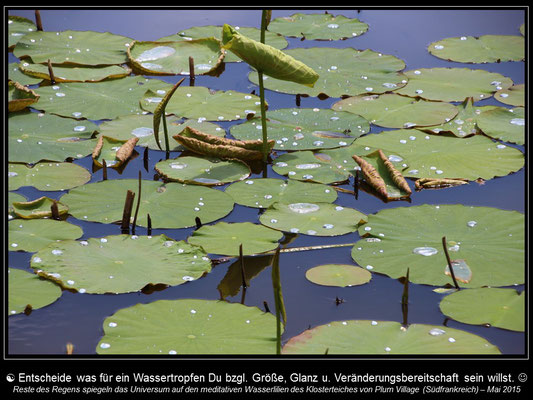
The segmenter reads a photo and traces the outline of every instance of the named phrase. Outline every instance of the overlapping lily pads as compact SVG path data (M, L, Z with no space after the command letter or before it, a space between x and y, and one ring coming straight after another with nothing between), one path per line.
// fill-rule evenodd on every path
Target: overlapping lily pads
M14 220L9 222L8 226L10 251L20 251L35 252L49 244L57 241L71 239L76 239L82 236L83 232L79 226L63 221L57 221L50 219L34 219L30 220Z
M347 287L365 284L371 280L371 274L369 271L362 268L351 265L337 264L327 264L314 267L306 271L305 275L308 280L319 285L341 287Z
M58 216L66 215L68 211L68 206L49 197L43 196L34 200L30 201L13 202L12 205L13 213L18 217L24 219L32 219L49 218L53 216L52 208L53 204L57 205Z
M150 236L111 235L101 238L92 238L80 241L66 240L51 244L37 252L31 259L31 267L37 270L39 274L69 289L74 289L81 293L122 293L138 291L147 286L161 284L173 286L196 280L211 270L211 261L202 249L182 241L175 241L164 235Z
M30 106L39 100L39 96L32 90L28 88L17 82L9 81L8 84L8 112L14 112L21 111Z
M43 80L41 79L35 78L27 75L20 71L20 64L13 62L14 63L9 63L7 71L8 71L8 79L11 81L17 82L23 85L30 85L37 84Z
M519 85L514 85L508 88L499 90L494 94L494 98L500 102L510 105L514 106L518 106L525 107L525 84L517 84Z
M470 270L471 276L469 282L460 281L458 285L475 288L485 286L503 286L524 283L524 215L515 211L508 211L485 207L472 207L460 205L424 205L383 210L374 215L368 215L368 223L359 228L360 235L365 237L352 248L352 258L361 266L373 272L385 274L393 278L401 278L408 267L410 271L409 280L416 283L440 286L453 283L451 277L446 273L447 261L443 249L442 238L446 237L449 252L451 260L463 260Z
M57 66L53 67L53 72L55 83L68 82L98 82L107 79L115 79L125 77L131 73L131 70L127 67L112 65L113 66L93 67L63 66ZM24 62L20 66L20 71L25 75L43 80L51 81L51 79L47 65L39 64L31 64Z
M42 162L29 167L23 164L8 163L8 174L9 190L15 190L23 186L32 186L42 191L51 191L64 190L85 184L91 179L91 173L84 168L78 165L71 163L52 163Z
M342 165L330 162L331 156L321 160L320 156L311 151L301 151L299 152L283 154L275 160L273 167L274 171L280 175L284 175L291 179L307 181L326 184L343 182L349 179L350 174L346 168Z
M8 46L11 51L15 47L16 43L26 35L32 32L36 31L36 27L33 21L23 17L10 15L8 18Z
M518 107L511 109L500 107L499 107L482 112L478 117L478 126L485 134L491 137L502 140L506 142L516 143L521 145L525 143L525 109L522 107Z
M207 354L276 354L276 325L274 315L265 313L255 307L249 307L239 304L220 301L185 299L183 300L161 300L146 304L139 304L118 311L104 321L104 335L96 348L97 354L154 354L158 355Z
M41 279L36 275L20 269L12 268L8 268L8 309L10 315L18 314L27 311L38 309L46 306L54 302L61 297L62 292L59 286L51 282Z

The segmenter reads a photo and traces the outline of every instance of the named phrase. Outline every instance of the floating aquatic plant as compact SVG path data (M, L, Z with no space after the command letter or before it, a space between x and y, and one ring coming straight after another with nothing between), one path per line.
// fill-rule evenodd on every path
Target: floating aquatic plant
M24 312L28 313L32 311L46 306L56 301L62 294L61 288L52 282L41 279L36 275L20 269L14 268L8 268L8 283L9 289L7 309L10 315L14 315Z

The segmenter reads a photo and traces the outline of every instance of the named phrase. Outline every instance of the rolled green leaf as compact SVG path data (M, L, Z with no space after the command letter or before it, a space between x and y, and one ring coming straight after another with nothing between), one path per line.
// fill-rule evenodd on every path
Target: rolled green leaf
M222 38L223 48L231 51L258 71L277 79L290 81L313 87L319 76L314 70L306 65L281 51L271 46L261 43L242 35L232 27L224 23L222 34Z

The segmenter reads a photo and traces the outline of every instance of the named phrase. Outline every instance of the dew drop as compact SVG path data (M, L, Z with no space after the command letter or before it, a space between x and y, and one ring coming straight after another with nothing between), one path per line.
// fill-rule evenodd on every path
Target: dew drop
M438 253L438 250L434 248L430 247L417 247L413 249L413 253L425 256L430 256L434 255Z
M288 208L292 211L297 213L304 214L318 211L320 208L318 205L310 203L293 203L288 205Z
M439 328L432 328L428 333L433 336L439 336L445 333L445 331Z
M469 221L468 223L467 221L467 226L471 227L475 227L477 224L477 222L475 221Z
M152 135L154 131L153 130L152 128L146 127L140 127L133 129L131 132L132 135L138 137L138 138L145 137Z

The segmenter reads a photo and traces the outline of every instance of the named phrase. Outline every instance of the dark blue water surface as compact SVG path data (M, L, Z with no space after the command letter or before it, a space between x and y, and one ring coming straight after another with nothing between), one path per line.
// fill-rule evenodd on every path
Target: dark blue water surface
M469 65L440 60L428 53L427 47L431 42L449 37L492 34L519 35L519 26L525 22L525 11L519 9L449 10L385 9L353 10L327 10L331 13L359 19L369 25L369 31L359 37L333 42L289 39L289 48L326 46L330 47L368 49L395 56L405 61L407 69L441 67L465 67L496 72L510 78L517 84L525 83L525 63L511 62ZM95 354L95 348L103 333L103 319L122 308L163 299L193 298L220 299L217 288L232 261L217 265L211 273L200 280L149 294L89 295L65 291L58 301L29 315L16 315L8 318L8 353L12 355L33 354L64 354L67 341L73 343L77 354ZM401 301L403 286L399 281L375 273L369 284L350 288L335 288L316 285L305 279L306 270L325 263L353 264L350 246L332 249L283 254L280 261L283 291L288 321L283 337L284 342L308 328L336 320L363 319L402 321ZM106 31L144 41L155 40L194 26L230 24L236 26L260 26L261 11L236 9L202 10L95 10L58 10L46 9L41 11L44 31L79 30ZM352 195L340 193L336 203L370 214L386 208L402 207L426 204L459 204L490 207L525 212L525 172L523 168L520 172L487 181L483 186L474 182L458 187L441 190L426 190L412 194L412 203L400 202L385 203L361 191L357 201ZM433 292L434 287L410 284L409 323L442 324L482 336L497 346L505 354L523 354L525 350L525 334L491 327L469 325L446 319L437 306L444 295ZM247 79L249 68L245 63L228 63L220 78L197 76L195 85L220 90L231 89L248 93L259 88ZM251 286L246 290L245 305L263 308L263 301L274 307L270 271L269 267L251 281ZM154 165L165 157L163 152L150 151L148 170L144 169L141 149L141 156L130 162L121 176L114 170L108 170L109 179L136 178L140 169L143 179L154 179ZM354 233L332 238L299 236L291 243L290 247L337 243L354 243L360 238ZM68 217L68 221L82 227L86 238L121 233L118 226L87 222ZM270 110L295 106L295 96L266 90L266 98ZM258 221L259 210L236 205L233 212L222 220L227 222ZM30 253L9 252L8 267L30 270ZM301 107L329 108L338 98L320 99L308 97L301 100ZM192 229L169 230L155 229L152 234L165 234L176 239L184 239L192 234ZM273 11L273 18L290 15L296 12L322 13L326 10L298 10L278 9ZM33 188L22 188L17 191L31 200L44 194ZM9 15L24 16L34 21L34 9L10 10ZM91 157L74 161L92 171ZM476 105L504 105L491 98L476 103ZM94 173L91 182L102 181L102 170ZM176 83L180 77L157 77L167 82ZM59 198L64 192L45 192L48 197ZM243 293L239 294L228 301L240 302ZM336 306L335 297L344 299L344 303ZM226 129L239 122L220 124ZM269 169L268 177L281 177ZM137 234L146 234L145 228L137 228ZM373 126L371 133L380 132L381 128ZM8 62L18 61L11 53ZM180 153L172 153L169 157L174 158Z

